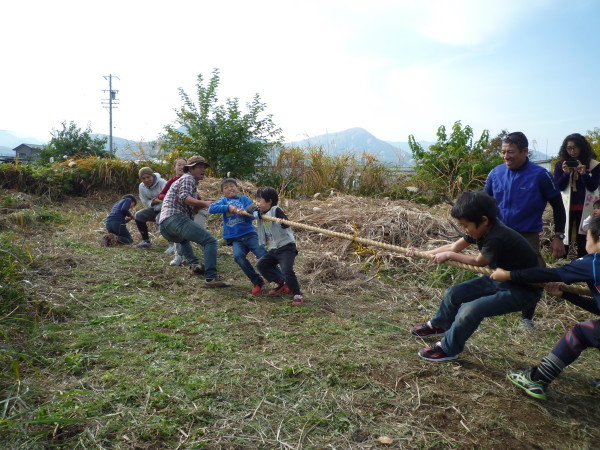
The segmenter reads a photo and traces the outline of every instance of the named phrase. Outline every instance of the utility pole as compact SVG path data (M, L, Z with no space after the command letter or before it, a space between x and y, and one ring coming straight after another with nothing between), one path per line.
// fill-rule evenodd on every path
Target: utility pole
M118 77L111 74L103 77L109 80L109 90L102 90L109 93L109 99L103 99L102 104L106 106L103 107L109 109L109 152L113 157L115 152L113 146L113 135L112 114L112 110L117 107L119 103L116 97L118 90L113 90L112 85L112 81L113 77L119 79Z

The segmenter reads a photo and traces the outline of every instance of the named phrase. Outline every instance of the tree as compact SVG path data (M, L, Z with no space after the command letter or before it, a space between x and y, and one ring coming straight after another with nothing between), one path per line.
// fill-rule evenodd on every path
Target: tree
M415 172L416 178L426 182L429 187L439 194L443 194L455 198L464 190L481 188L489 171L503 161L494 148L488 147L489 137L489 132L484 130L479 139L473 142L473 129L468 125L463 128L460 121L456 121L452 128L452 132L448 138L444 124L439 127L437 133L438 141L426 150L416 141L413 135L409 135L409 145L416 163Z
M587 131L585 136L591 145L595 153L600 156L600 128L596 127L592 130Z
M83 132L72 120L67 127L66 121L62 121L62 130L53 129L51 133L52 137L48 144L42 148L39 161L42 165L50 162L52 157L56 161L61 161L65 158L77 156L90 155L106 158L111 157L110 153L104 149L108 138L100 138L91 136L92 131L89 125Z
M255 95L252 102L246 104L247 112L242 114L238 98L228 98L224 104L219 105L217 93L220 82L218 69L214 69L212 77L205 87L202 75L198 75L196 87L197 103L180 87L179 92L183 105L176 113L179 128L169 125L165 127L165 132L161 137L161 146L173 155L185 157L199 154L205 157L215 175L222 176L230 172L233 176L246 177L252 175L265 159L271 146L282 142L281 130L274 125L271 115L263 115L267 105L262 103L258 94Z

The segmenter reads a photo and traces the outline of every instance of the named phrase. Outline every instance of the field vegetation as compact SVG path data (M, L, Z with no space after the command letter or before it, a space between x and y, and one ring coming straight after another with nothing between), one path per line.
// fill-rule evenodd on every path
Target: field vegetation
M485 320L457 362L437 364L422 361L415 353L428 342L409 337L409 327L428 319L437 307L443 289L474 274L447 266L436 266L379 249L356 249L351 242L297 229L300 253L296 268L306 299L304 307L292 307L290 297L249 294L250 286L224 243L219 247L219 269L234 285L231 289L209 290L184 267L169 267L165 241L154 231L152 249L137 251L129 247L101 248L99 242L108 208L124 193L136 188L136 164L94 159L51 166L45 172L0 170L0 296L0 441L5 448L367 448L595 448L600 438L598 397L589 384L598 374L598 353L588 351L553 384L546 403L527 397L504 379L506 370L533 366L574 322L589 318L589 314L555 298L545 298L538 310L535 333L520 333L517 314ZM291 220L406 247L431 248L457 236L448 217L448 205L426 206L390 195L390 183L407 184L384 175L373 198L344 193L341 186L354 186L346 181L328 189L336 176L304 167L293 187L278 185L286 195L282 203ZM206 179L200 186L203 198L218 199L218 179ZM214 216L207 223L211 232L220 237L220 217ZM244 181L243 192L251 197L256 186ZM300 160L312 168L316 159L303 156ZM94 176L81 176L87 163ZM65 193L63 179L76 191Z

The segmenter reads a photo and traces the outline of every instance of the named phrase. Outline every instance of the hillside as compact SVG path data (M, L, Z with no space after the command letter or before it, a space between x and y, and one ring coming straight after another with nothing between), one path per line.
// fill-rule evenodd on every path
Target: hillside
M505 380L506 370L533 366L571 325L590 316L571 304L549 298L538 307L536 332L520 333L517 314L484 320L458 361L438 364L420 360L415 352L430 341L411 338L408 329L432 316L445 287L474 274L405 257L393 251L373 248L358 255L349 241L295 228L299 251L296 269L305 297L304 307L292 307L287 295L249 295L250 284L233 260L231 247L221 242L218 252L219 271L235 286L217 291L204 288L202 279L191 275L185 267L169 267L165 241L152 229L153 247L139 251L129 247L101 248L98 244L105 216L119 196L107 192L57 203L16 192L1 193L0 239L26 265L23 277L28 298L39 319L19 340L7 330L0 334L3 414L2 441L14 448L308 448L380 449L383 437L393 440L389 448L593 448L600 439L598 393L592 392L588 382L597 376L597 352L588 351L553 384L548 402L529 398ZM424 207L408 202L339 195L309 200L283 199L282 205L291 220L352 235L354 223L360 236L405 247L428 248L446 242L455 233L448 222L448 206ZM201 182L202 198L218 199L218 179ZM221 236L220 216L212 214L208 227L213 234ZM11 324L9 310L0 323ZM243 185L249 194L255 186Z
M285 145L305 147L321 147L327 151L332 155L336 155L347 152L356 153L368 152L377 155L379 160L392 164L409 165L412 157L408 147L408 143L397 143L395 145L379 139L367 131L361 128L354 128L334 133L330 133L312 137L299 141L289 142ZM428 146L428 142L423 144Z

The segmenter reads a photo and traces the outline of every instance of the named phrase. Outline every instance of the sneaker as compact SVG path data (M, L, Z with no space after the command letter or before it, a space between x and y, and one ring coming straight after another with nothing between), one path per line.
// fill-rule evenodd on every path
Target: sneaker
M221 279L219 275L214 278L205 280L205 286L208 287L216 287L220 288L233 286L232 285L232 284L228 282Z
M200 275L203 275L205 272L205 268L204 264L200 263L201 264L190 264L189 270L190 269L192 273Z
M303 295L301 294L297 294L293 296L292 305L295 306L302 306L303 304Z
M426 360L436 362L449 361L457 359L459 355L449 355L444 352L439 341L432 346L427 347L418 351L418 355L422 358Z
M171 266L179 266L183 264L184 262L184 257L178 254L177 253L173 260L168 264Z
M281 293L290 294L291 296L292 293L288 286L283 282L279 282L281 283L277 283L277 286L269 291L268 294L277 294Z
M413 327L411 330L411 334L414 336L423 337L439 337L444 336L446 330L433 326L430 321L428 321L421 325Z
M173 254L175 251L175 244L171 242L167 248L164 252L166 254Z
M522 318L520 318L520 322L518 328L521 331L529 332L534 331L534 321L530 319Z
M143 249L148 248L151 246L151 242L149 241L144 240L139 243L133 246L133 248L139 249Z
M265 281L261 279L259 283L255 285L253 285L251 292L252 295L256 295L260 294L265 283Z
M529 395L535 398L546 400L547 398L546 391L547 383L540 381L535 381L531 379L531 368L526 370L518 371L509 371L507 374L507 379L524 390Z
M110 246L110 243L109 234L106 234L102 236L100 243L101 247L106 247Z

